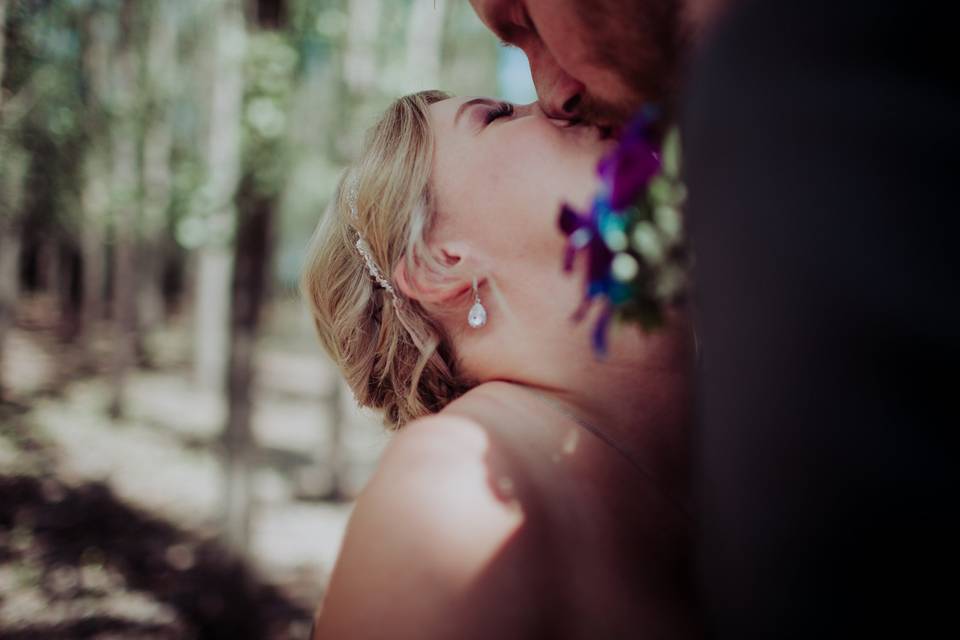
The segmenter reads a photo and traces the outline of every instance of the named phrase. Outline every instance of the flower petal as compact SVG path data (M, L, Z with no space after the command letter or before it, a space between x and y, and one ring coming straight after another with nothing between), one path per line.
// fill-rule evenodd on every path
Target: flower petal
M602 358L606 356L607 350L607 334L608 326L613 315L613 305L606 304L594 327L592 338L593 347L595 354Z

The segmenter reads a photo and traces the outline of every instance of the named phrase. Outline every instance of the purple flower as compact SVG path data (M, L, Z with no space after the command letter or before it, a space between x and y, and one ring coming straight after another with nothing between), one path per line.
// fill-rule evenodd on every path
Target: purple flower
M595 325L592 336L592 343L594 351L597 355L604 357L607 352L607 344L606 339L609 323L613 316L614 308L612 304L608 302L604 306L603 310Z
M618 248L614 242L614 251L604 238L604 233L614 232L622 237L626 222L626 210L643 196L652 177L661 171L660 158L655 148L648 140L650 119L642 113L628 126L616 148L598 163L597 170L602 185L588 213L581 213L567 205L562 205L558 221L559 228L568 237L563 260L564 271L571 272L577 252L587 252L587 285L583 301L573 316L574 321L582 320L597 296L603 300L604 307L593 330L592 341L595 353L602 356L606 353L606 338L608 326L618 306L628 299L630 292L629 287L613 277L611 267Z
M561 230L568 238L564 259L564 270L568 272L572 270L574 258L578 251L587 251L588 257L588 281L593 282L603 280L608 274L614 255L603 240L598 223L598 208L596 204L587 215L580 214L567 205L563 205L558 222Z
M640 116L627 128L618 146L598 163L597 172L603 182L609 189L609 205L614 210L624 209L637 200L645 190L651 178L661 170L660 158L655 148L648 140L647 123L644 117Z
M592 338L595 353L602 356L606 351L606 329L614 309L611 302L615 289L619 284L611 276L611 266L615 253L609 249L600 232L599 213L605 210L602 202L597 202L587 215L581 214L565 204L562 208L558 223L561 230L568 238L564 259L564 270L568 272L572 270L575 257L578 252L583 251L587 252L587 286L584 298L571 318L577 322L583 319L595 298L601 296L607 299L604 310L597 322Z

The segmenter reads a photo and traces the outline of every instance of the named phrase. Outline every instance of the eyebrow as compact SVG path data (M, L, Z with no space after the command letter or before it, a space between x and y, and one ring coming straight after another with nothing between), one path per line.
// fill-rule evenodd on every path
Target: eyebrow
M497 104L497 102L488 98L484 98L474 98L466 101L460 105L456 112L453 120L454 126L456 126L461 115L470 107L479 104L483 104L492 106Z

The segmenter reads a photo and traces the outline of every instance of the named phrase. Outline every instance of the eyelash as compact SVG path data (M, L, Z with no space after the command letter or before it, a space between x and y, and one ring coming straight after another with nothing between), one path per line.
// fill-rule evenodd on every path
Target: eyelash
M513 115L514 109L513 104L504 101L486 113L485 120L485 124L488 125L497 119L503 117L508 117Z

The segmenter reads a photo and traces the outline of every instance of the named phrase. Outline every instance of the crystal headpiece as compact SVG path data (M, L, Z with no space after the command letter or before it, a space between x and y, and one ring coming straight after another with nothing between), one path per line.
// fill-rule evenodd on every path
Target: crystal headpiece
M351 219L354 224L353 228L358 236L354 245L364 260L367 270L372 278L392 296L395 305L399 305L401 301L390 281L385 277L374 261L370 247L364 239L355 225L358 221L357 207L358 181L356 176L349 177L347 196Z

